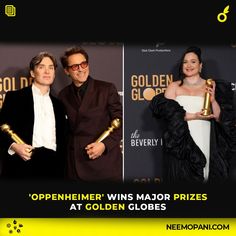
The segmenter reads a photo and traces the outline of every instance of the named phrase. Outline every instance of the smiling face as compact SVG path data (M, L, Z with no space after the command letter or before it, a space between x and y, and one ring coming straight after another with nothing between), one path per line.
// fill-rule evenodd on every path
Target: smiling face
M86 59L84 55L79 53L71 55L68 58L68 65L66 69L65 67L65 73L70 76L74 84L78 87L79 87L86 81L87 81L89 74L89 67L88 63L87 66L81 66L82 61L83 62L86 62ZM74 66L78 68L74 69L73 65L77 65L78 66Z
M202 62L201 64L198 57L195 53L191 52L188 52L190 53L186 53L186 55L184 57L182 66L183 74L187 77L192 77L198 75L199 75L200 72L202 67Z

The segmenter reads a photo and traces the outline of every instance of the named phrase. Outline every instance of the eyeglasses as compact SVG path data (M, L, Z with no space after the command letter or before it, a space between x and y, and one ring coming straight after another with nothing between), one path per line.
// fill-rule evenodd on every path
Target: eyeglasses
M80 66L83 70L84 69L87 68L88 64L88 62L86 61L84 61L79 64L74 64L70 66L67 66L67 67L72 69L74 71L78 70Z

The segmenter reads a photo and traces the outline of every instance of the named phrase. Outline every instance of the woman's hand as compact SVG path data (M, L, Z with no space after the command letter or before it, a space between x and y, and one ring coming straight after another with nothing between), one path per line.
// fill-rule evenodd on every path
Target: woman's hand
M203 112L199 112L195 113L196 115L196 119L199 120L206 120L215 119L216 118L214 114L206 115L208 116L204 115L203 116Z
M216 119L216 116L213 114L207 115L209 116L204 116L202 110L201 112L191 113L186 113L185 118L186 121L197 120L205 120Z

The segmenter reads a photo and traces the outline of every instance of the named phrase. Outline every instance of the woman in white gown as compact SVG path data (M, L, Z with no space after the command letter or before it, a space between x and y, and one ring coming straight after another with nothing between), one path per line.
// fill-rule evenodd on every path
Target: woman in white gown
M219 81L213 82L213 86L210 88L206 86L206 80L201 77L202 64L201 53L201 49L197 47L189 47L184 53L181 61L180 70L180 80L171 83L166 90L164 94L159 94L154 97L151 102L150 107L157 119L161 117L168 121L167 131L163 135L165 153L168 154L167 176L166 178L169 182L184 181L207 182L209 179L217 181L227 178L229 166L228 156L233 156L232 151L235 147L235 118L232 104L232 100L233 93L229 83ZM205 92L210 92L210 97L212 114L207 116L203 116L202 111Z
M189 130L192 137L194 141L198 146L204 154L206 159L206 164L204 168L203 169L204 177L204 181L207 181L209 173L210 151L210 122L207 120L195 119L191 119L193 120L187 120ZM175 99L181 106L183 106L184 110L186 110L187 114L193 114L198 112L202 109L204 101L204 97L203 96L183 95L177 95Z
M206 164L204 168L204 178L205 182L208 178L209 172L210 138L210 124L209 120L213 118L217 120L219 119L220 111L220 107L215 98L215 82L212 88L206 87L206 82L200 75L202 69L202 65L201 52L200 48L192 47L187 49L183 56L181 63L182 74L184 75L182 80L171 83L168 87L165 93L165 97L167 98L176 100L183 107L186 112L185 119L188 123L189 130L192 137L194 141L198 146L204 154L206 159ZM204 99L204 95L207 90L211 94L210 99L212 106L212 114L208 116L203 116L201 111L203 107Z

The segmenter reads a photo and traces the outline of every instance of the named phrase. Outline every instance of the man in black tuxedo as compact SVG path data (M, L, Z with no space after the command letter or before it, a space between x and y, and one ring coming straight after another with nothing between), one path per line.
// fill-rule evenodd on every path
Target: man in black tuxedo
M13 131L24 141L24 144L14 142L6 132L0 132L0 145L4 152L3 163L2 176L8 178L25 178L29 179L34 178L60 178L64 176L64 158L65 134L66 122L64 110L62 105L58 99L51 95L50 91L50 87L55 78L55 72L57 65L55 58L49 52L41 52L31 59L30 66L30 74L33 79L33 83L28 87L14 91L7 91L2 109L0 113L0 125L8 124Z

